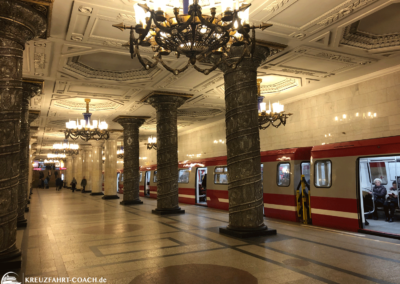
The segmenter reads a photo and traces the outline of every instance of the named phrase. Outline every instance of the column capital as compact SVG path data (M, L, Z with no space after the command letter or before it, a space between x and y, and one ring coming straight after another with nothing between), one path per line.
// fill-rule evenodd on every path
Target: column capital
M89 143L90 143L92 147L103 147L104 143L104 141L102 140L98 141L90 140Z
M29 110L29 117L28 119L29 125L35 120L38 118L41 112L39 111L33 110Z
M34 97L35 96L42 94L44 86L44 80L39 80L23 78L22 82L23 92L23 98L30 99Z
M233 72L239 69L244 68L251 68L256 70L266 59L270 56L271 52L269 47L256 45L254 52L252 57L250 57L250 53L244 56L244 57L237 66L236 68L229 67L226 63L220 64L218 68L225 73ZM243 54L244 50L244 46L231 46L229 53L229 59L225 60L229 64L235 64L238 60ZM220 56L214 56L210 61L215 62L219 61Z
M2 27L0 31L0 38L5 38L19 44L24 47L26 42L45 33L47 29L47 20L45 15L40 13L27 3L14 0L0 0L0 26Z
M119 123L122 127L126 128L125 127L130 124L136 124L138 128L139 127L145 122L145 120L150 118L152 117L146 116L119 116L115 118L114 117L113 122Z
M142 99L141 98L141 102L146 102L150 104L155 108L157 109L157 106L161 105L166 104L170 105L171 107L175 106L175 108L179 108L186 100L193 97L193 95L184 93L175 93L158 91L154 91Z

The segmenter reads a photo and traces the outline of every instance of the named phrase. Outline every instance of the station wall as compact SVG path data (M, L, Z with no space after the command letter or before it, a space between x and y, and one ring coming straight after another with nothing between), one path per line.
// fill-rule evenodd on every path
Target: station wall
M294 114L287 120L287 125L277 128L271 127L266 130L260 131L260 137L261 151L298 147L304 147L339 142L400 135L400 71L389 74L328 92L322 92L311 97L285 104L285 111ZM179 157L180 161L222 156L226 156L225 133L225 120L220 121L187 131L178 136ZM156 150L148 150L144 147L140 147L140 156L146 160L140 160L141 165L151 165L157 163Z

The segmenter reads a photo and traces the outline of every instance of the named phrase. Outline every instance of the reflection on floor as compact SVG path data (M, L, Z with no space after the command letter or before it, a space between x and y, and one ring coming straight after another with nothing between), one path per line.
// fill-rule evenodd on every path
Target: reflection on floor
M370 230L388 233L392 234L396 234L400 235L400 217L399 212L396 212L396 213L393 219L394 222L385 222L386 218L384 212L378 211L379 220L367 219L369 223L369 225L364 227L366 228L364 229Z
M23 270L26 276L93 277L106 277L108 283L250 283L308 283L400 283L400 244L395 240L360 234L338 232L272 220L265 220L268 226L277 230L278 234L274 236L241 240L218 234L218 227L227 225L228 212L203 207L180 204L186 211L185 215L161 217L150 213L156 207L156 200L143 198L144 205L124 206L119 205L120 200L103 200L98 196L92 196L78 192L73 193L67 189L57 192L53 189L35 189L31 199L30 212L26 214L29 226L24 230L23 255Z

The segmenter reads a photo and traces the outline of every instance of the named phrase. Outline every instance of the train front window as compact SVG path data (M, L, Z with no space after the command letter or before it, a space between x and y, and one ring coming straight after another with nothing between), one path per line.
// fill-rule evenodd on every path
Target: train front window
M399 196L400 162L400 156L383 156L377 157L360 158L358 166L359 180L359 193L362 227L366 230L398 235L400 234L400 201Z
M228 184L228 168L226 167L216 167L214 171L214 183L217 184Z
M332 176L332 165L331 161L327 160L328 161L317 161L315 164L315 179L314 184L316 187L320 187L327 188L331 187L332 183L331 178L332 180L331 174Z
M189 183L189 173L190 175L189 169L183 169L179 170L178 184L179 183L187 183L185 184Z
M141 183L142 179L142 172L140 172L139 175L139 180Z
M290 163L280 163L278 164L277 173L277 185L281 187L288 187L290 184Z

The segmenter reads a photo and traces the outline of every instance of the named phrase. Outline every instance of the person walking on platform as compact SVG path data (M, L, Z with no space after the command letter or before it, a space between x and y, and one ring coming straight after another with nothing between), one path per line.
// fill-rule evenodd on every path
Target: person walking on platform
M72 192L74 192L76 188L77 182L74 176L73 179L71 183L72 188Z
M48 184L49 182L49 180L47 176L44 180L44 188L47 188L45 189L49 188Z
M62 179L60 178L62 177L58 177L56 180L56 191L61 190L63 183Z
M86 192L85 191L85 188L87 184L87 180L86 180L85 176L84 176L81 182L82 189L82 193Z

